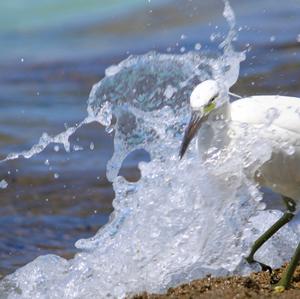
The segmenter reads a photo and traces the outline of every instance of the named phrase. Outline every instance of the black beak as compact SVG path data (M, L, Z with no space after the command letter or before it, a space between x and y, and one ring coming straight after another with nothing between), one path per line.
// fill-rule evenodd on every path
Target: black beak
M192 111L192 113L190 121L187 128L186 129L181 146L179 154L180 160L183 157L190 143L195 136L201 126L202 122L208 117L203 116L200 111Z

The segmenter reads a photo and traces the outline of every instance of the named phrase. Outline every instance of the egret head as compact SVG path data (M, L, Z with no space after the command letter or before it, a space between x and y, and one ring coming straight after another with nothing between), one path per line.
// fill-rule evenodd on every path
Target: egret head
M192 112L190 121L186 129L179 154L181 159L186 151L190 142L195 136L201 126L202 123L207 120L210 113L221 105L219 94L220 94L220 90L216 81L212 80L206 80L196 86L192 93L190 97L190 104Z

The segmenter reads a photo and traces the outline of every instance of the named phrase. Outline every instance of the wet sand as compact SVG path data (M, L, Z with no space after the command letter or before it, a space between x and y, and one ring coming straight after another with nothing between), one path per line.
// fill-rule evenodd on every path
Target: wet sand
M208 276L203 279L193 281L187 284L183 284L175 288L171 288L164 294L151 294L145 293L133 296L132 299L162 299L169 298L196 299L222 298L227 299L238 298L242 299L247 298L276 298L293 299L300 298L300 266L297 268L292 285L289 289L282 293L275 293L273 288L276 282L280 279L282 272L286 266L285 264L282 268L274 270L272 274L268 272L262 272L252 273L248 276L244 277L240 276L235 276L216 278Z

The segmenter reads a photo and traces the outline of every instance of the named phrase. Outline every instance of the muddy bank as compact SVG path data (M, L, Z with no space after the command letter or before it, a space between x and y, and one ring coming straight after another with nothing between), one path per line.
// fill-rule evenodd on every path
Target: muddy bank
M281 268L274 270L272 274L265 272L252 273L248 276L245 277L237 276L218 278L214 278L209 276L203 279L196 280L188 284L184 284L174 288L169 289L166 294L149 294L145 293L133 296L133 299L160 299L171 298L194 299L222 298L226 299L239 298L277 298L292 299L300 298L300 266L297 268L292 285L289 289L284 292L279 294L275 293L273 288L276 282L280 279L282 272L286 266L286 265Z

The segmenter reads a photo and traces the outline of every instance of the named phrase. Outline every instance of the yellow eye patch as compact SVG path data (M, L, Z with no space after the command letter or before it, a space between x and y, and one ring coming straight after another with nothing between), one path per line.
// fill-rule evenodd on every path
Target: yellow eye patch
M204 107L204 113L206 114L210 113L214 108L215 110L216 105L213 101L212 103L208 104L205 106Z

